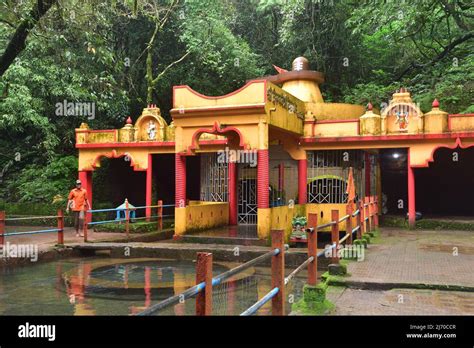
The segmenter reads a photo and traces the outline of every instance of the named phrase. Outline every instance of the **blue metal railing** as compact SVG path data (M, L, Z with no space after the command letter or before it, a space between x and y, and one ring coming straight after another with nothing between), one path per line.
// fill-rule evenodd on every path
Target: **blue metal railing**
M254 314L263 306L274 297L277 295L280 289L277 287L275 287L268 293L253 305L239 315L242 316L249 316Z
M24 235L35 234L50 233L55 232L59 232L62 230L60 229L54 228L56 229L49 229L33 231L15 232L4 233L3 236L9 236Z
M137 314L139 316L143 316L150 315L162 309L196 295L200 292L205 288L205 284L206 283L202 282L188 289L181 293L168 298L152 306ZM267 253L257 257L243 264L224 272L217 276L212 278L212 286L220 285L223 280L227 279L236 274L248 268L265 260L270 257L278 255L280 253L280 249L276 248Z

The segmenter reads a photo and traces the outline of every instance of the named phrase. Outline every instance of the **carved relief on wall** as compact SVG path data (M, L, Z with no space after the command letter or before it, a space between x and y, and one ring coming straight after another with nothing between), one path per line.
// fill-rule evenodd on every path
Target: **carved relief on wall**
M398 92L393 94L393 98L382 113L382 134L417 134L423 132L423 114L420 109L411 99L410 93L404 89L402 89Z
M136 132L137 132L136 141L167 141L167 131L168 126L165 120L161 116L160 109L156 107L152 108L145 108L135 124Z

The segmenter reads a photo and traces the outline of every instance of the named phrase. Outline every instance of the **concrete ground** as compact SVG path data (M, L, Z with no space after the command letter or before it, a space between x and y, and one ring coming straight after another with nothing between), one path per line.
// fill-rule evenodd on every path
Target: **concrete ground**
M348 271L351 275L350 280L369 284L386 283L446 285L474 287L474 232L464 231L439 231L407 230L395 228L383 228L376 244L370 244L365 254L365 260L361 262L349 262Z
M5 243L18 244L37 244L40 252L51 250L57 242L58 238L58 233L42 233L40 234L23 235L15 236L10 236L5 238ZM95 241L119 239L125 238L125 234L123 233L94 232L90 230L88 233L88 241ZM71 244L75 244L83 242L83 237L76 237L74 228L70 227L64 227L64 242L66 245ZM6 233L42 230L55 228L57 227L33 226L6 226ZM133 234L133 236L137 236L139 234Z
M328 297L336 306L335 315L474 315L474 232L462 231L411 231L395 228L383 228L375 244L370 244L365 254L365 260L361 262L351 261L348 265L349 277L344 277L345 287L330 287Z
M330 287L326 297L337 306L333 315L474 315L474 292L448 291L421 289L405 289L377 290L366 290L338 287Z

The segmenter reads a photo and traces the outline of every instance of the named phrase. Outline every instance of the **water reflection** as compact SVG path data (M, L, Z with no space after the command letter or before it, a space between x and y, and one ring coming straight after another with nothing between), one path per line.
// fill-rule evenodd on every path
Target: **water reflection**
M86 259L64 260L15 269L3 274L0 278L0 315L130 315L138 313L146 308L171 296L182 292L195 284L195 263L188 261L179 261L148 259L125 260L121 259L88 258ZM213 315L238 315L271 290L271 279L269 268L252 268L226 282L213 288ZM183 302L160 311L157 315L195 315L195 299L191 298ZM296 279L296 283L287 287L287 294L292 294L297 299L300 295L304 279ZM214 263L214 276L227 270L237 264ZM259 315L270 314L270 303L259 310Z

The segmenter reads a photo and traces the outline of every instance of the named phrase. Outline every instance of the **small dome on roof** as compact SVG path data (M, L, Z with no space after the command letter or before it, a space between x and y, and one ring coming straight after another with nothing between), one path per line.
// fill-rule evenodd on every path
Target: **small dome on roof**
M300 57L295 58L292 63L292 70L294 71L309 70L309 60L304 57L300 56Z

